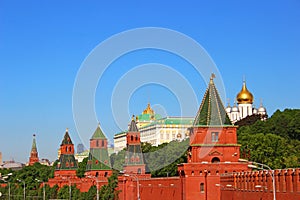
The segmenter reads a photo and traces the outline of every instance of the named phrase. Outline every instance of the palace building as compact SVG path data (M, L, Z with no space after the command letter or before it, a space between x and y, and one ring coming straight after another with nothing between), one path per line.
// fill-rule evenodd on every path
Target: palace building
M178 140L181 141L189 137L189 129L193 123L194 117L184 117L168 116L163 118L159 115L154 112L149 103L148 103L147 107L142 113L142 114L136 117L136 123L138 128L140 132L140 138L141 142L145 142L149 143L154 146L157 146L164 143L168 143L174 140ZM114 135L114 152L117 153L122 150L126 147L126 137L127 131L122 132Z

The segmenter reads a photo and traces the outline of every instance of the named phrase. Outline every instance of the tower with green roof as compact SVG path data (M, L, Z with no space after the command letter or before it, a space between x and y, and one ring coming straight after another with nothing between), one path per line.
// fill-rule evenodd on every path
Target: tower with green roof
M245 171L249 171L247 163L239 162L240 150L240 146L237 142L237 135L236 133L237 127L232 124L228 117L220 97L213 80L216 77L212 74L207 88L191 129L190 138L190 146L188 150L188 163L185 163L178 165L179 174L183 181L183 189L184 199L214 199L215 196L220 197L220 188L214 187L209 187L220 184L220 174Z
M136 124L136 122L133 115L127 134L126 135L126 140L127 146L125 158L124 171L125 173L130 174L145 174L145 166L141 147L140 134L140 133Z
M60 146L60 155L58 163L56 167L55 175L76 175L76 171L78 167L78 165L77 161L74 156L74 146L71 139L67 128L64 137Z
M29 162L28 165L32 165L37 162L39 162L38 153L37 149L36 140L35 136L37 135L33 134L33 139L32 146L30 154Z
M111 175L112 171L111 167L110 160L108 153L107 145L108 145L107 139L101 129L100 124L98 124L98 126L95 131L90 140L90 150L88 158L87 166L86 167L86 171L85 175L89 176L100 177L106 177Z

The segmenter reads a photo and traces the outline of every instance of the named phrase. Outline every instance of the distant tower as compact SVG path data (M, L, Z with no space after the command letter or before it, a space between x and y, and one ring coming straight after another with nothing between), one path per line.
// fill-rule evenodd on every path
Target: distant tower
M128 174L145 174L145 166L141 147L140 134L135 121L135 117L133 116L126 136L127 148L126 154L125 157L124 172Z
M108 155L107 144L108 144L107 139L103 133L99 124L95 131L90 140L90 150L87 164L86 171L85 175L97 177L107 177L111 175L112 171L110 163L110 159Z
M81 143L77 145L77 154L81 154L80 153L84 152L84 145Z
M75 160L74 153L74 146L69 135L68 130L67 128L63 140L60 146L60 154L59 161L56 167L55 176L68 175L76 175L76 171L78 167L77 161Z
M37 149L35 136L37 135L33 134L33 139L32 146L30 154L29 161L28 165L32 165L37 162L39 162L38 154Z

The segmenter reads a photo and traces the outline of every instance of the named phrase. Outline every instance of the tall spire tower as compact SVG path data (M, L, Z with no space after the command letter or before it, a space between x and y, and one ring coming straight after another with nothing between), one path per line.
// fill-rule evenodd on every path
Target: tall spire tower
M133 115L126 137L127 145L127 149L125 159L124 171L127 173L132 174L145 174L145 166L141 147L140 134L135 121L135 117Z
M237 144L237 136L236 131L237 127L232 124L227 114L213 80L215 77L212 75L207 89L194 121L190 136L190 146L188 150L188 163L183 163L178 166L179 175L183 178L183 182L185 199L208 199L215 200L220 199L220 188L216 188L216 184L220 184L220 174L233 172L244 171L248 171L248 165L244 163L239 163L240 145Z
M35 136L37 135L33 134L33 139L32 146L30 154L29 161L28 165L32 165L37 162L39 162L38 154L37 149L36 140Z
M69 135L68 129L67 128L62 142L60 146L60 154L59 161L56 167L55 175L57 176L64 175L76 175L76 171L78 167L77 161L75 160L74 153L74 146L71 139Z

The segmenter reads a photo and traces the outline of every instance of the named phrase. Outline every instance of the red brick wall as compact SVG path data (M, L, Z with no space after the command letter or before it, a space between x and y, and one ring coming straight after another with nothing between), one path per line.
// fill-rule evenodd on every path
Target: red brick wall
M269 200L273 200L273 192L272 171L261 171L241 173L236 173L228 175L223 175L220 182L221 188L221 199L224 200L230 199L235 200L241 199L250 200L254 199ZM300 182L299 178L300 170L298 167L298 169L276 170L274 172L274 177L276 190L276 199L296 200L300 199Z

